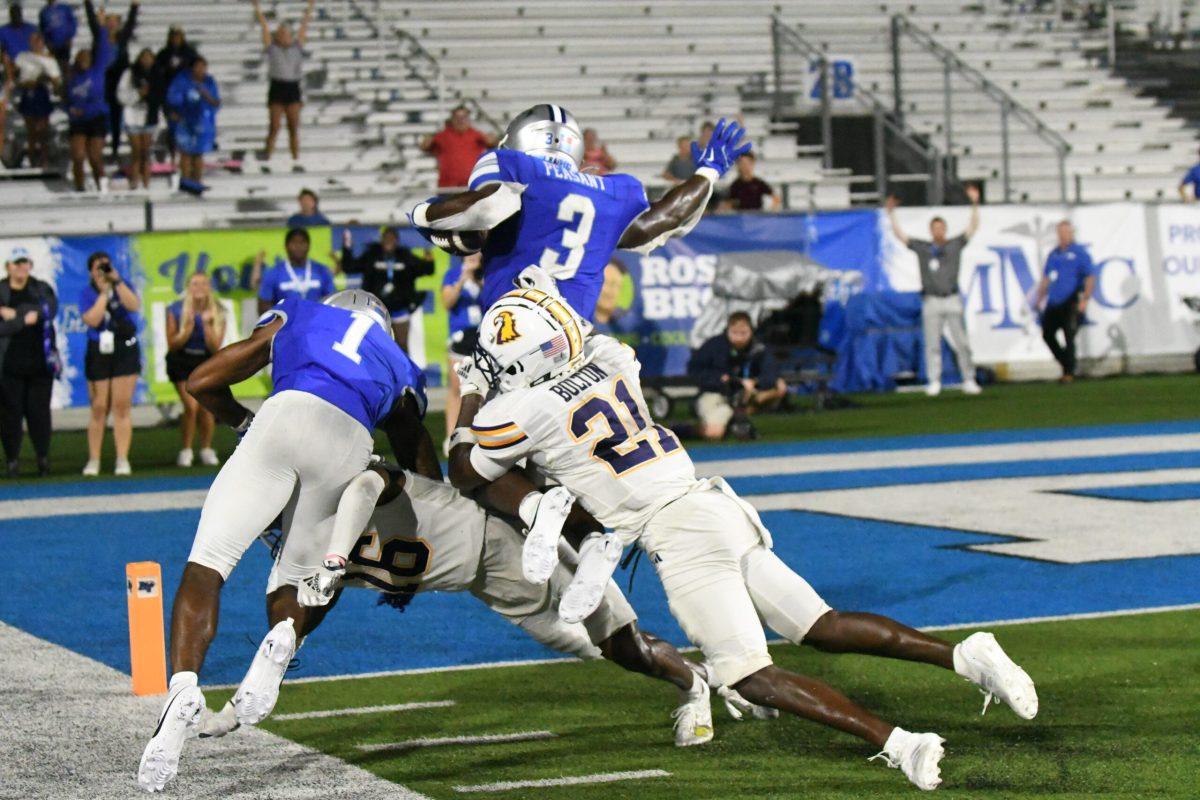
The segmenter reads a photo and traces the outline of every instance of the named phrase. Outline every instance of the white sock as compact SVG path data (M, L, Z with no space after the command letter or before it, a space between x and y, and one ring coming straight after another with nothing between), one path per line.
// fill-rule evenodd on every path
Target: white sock
M691 700L695 699L702 695L707 684L700 678L700 676L693 672L693 682L691 687L688 691L683 693L687 700Z
M173 691L183 686L198 686L198 677L196 672L189 671L173 673L169 683L169 691Z
M532 527L543 495L541 492L535 491L525 496L519 505L518 514L527 527Z

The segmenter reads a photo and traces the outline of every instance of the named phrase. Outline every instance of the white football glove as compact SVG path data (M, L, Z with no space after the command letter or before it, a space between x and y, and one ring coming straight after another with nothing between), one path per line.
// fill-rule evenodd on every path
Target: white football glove
M465 398L471 395L484 395L488 387L488 382L482 371L478 367L474 356L470 356L459 362L455 367L460 383L460 397Z
M325 558L322 566L313 574L301 581L297 588L297 599L300 606L307 607L318 607L328 605L337 591L341 580L345 573L345 561L335 556Z
M779 711L773 708L757 705L747 700L736 691L725 686L721 686L717 690L718 695L723 699L727 711L734 720L741 721L747 713L755 719L773 719L779 717Z

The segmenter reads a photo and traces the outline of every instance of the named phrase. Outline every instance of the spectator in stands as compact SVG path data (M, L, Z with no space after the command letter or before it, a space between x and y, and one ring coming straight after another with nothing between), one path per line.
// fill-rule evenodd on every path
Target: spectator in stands
M112 60L106 72L106 100L110 107L109 128L111 139L111 150L114 160L118 154L123 124L123 108L117 96L117 87L122 76L129 67L129 42L136 27L140 0L132 0L128 16L123 27L119 14L107 14L106 25L113 50Z
M498 142L495 136L481 132L473 127L470 112L465 106L460 105L454 109L444 128L436 134L425 136L419 144L421 150L432 155L438 160L438 188L462 188L467 186L472 168L477 160L486 150L496 147Z
M26 130L26 152L30 166L45 169L48 165L48 151L50 132L50 117L55 105L53 97L61 92L62 82L58 62L48 50L40 33L35 33L30 38L30 48L18 56L15 63L18 83L17 108L24 118Z
M22 9L20 3L12 3L9 7L9 23L0 27L0 51L8 62L13 62L23 52L29 49L31 36L38 31L37 27L24 21Z
M75 191L84 191L84 161L90 165L98 191L105 191L106 184L103 148L108 129L109 109L105 97L105 72L112 56L112 46L107 32L101 25L91 0L84 0L85 11L92 38L92 48L80 50L76 55L71 75L67 82L67 102L69 145Z
M584 153L582 167L596 174L603 175L615 170L617 166L617 161L609 152L605 143L600 141L595 128L586 128L583 132Z
M8 478L19 475L19 456L23 435L23 425L27 425L36 456L38 476L48 475L51 428L51 400L54 377L61 371L54 324L58 303L54 290L50 285L30 275L32 264L28 251L18 246L13 251L7 264L7 277L0 282L0 437L3 441Z
M673 184L678 184L688 179L694 174L695 168L690 149L690 139L686 136L681 136L676 139L677 151L667 164L662 175L664 179Z
M265 160L271 160L282 120L286 118L290 151L293 161L299 158L299 144L300 115L303 104L301 86L304 62L303 48L307 40L307 28L312 15L315 0L309 0L296 34L287 22L280 22L273 33L257 0L253 1L254 10L261 29L262 43L267 56L269 85L268 94L269 125L265 148Z
M692 353L688 366L688 375L696 381L701 391L696 403L697 412L700 418L700 435L709 440L722 440L735 416L745 418L754 413L777 408L787 393L787 387L780 374L778 364L766 346L755 339L751 318L747 313L739 311L730 315L725 332L713 337ZM753 426L742 424L739 428L753 435Z
M48 0L39 13L39 27L48 48L58 64L61 75L65 74L68 69L70 61L72 42L77 31L77 20L70 6L55 0Z
M122 76L117 88L118 98L123 108L123 125L129 138L131 154L128 172L130 189L137 189L139 185L149 190L151 171L151 151L153 136L157 128L157 121L151 117L150 98L153 87L154 52L145 47Z
M295 297L316 301L335 290L332 271L328 267L309 258L311 239L306 229L296 228L288 231L285 238L286 260L264 271L262 269L265 254L260 252L256 260L255 273L262 274L258 287L258 309L261 314L284 298Z
M434 274L435 265L432 259L418 256L411 250L399 244L398 232L392 226L381 229L380 241L369 244L359 257L354 255L351 245L351 235L348 229L343 231L342 269L345 273L361 275L361 288L377 296L389 310L394 337L402 349L406 349L410 315L423 302L424 292L417 292L415 285L417 278Z
M1075 337L1095 285L1095 267L1087 250L1075 242L1073 225L1064 219L1056 227L1058 245L1047 257L1042 278L1037 289L1037 305L1046 304L1042 314L1043 339L1062 368L1061 383L1070 383L1075 379L1076 363ZM1063 333L1064 344L1058 342L1059 330Z
M934 217L930 223L931 241L907 238L900 226L894 212L898 202L894 196L888 196L886 207L894 236L916 254L920 271L922 300L922 322L927 380L926 395L935 396L941 392L942 358L941 338L944 331L956 358L963 382L962 389L965 394L980 394L980 388L975 377L975 368L965 327L963 304L959 291L960 256L979 226L979 189L969 184L965 190L972 207L970 220L964 233L948 240L946 222L942 217Z
M187 391L186 382L192 372L222 347L226 324L224 311L213 292L209 277L205 273L197 272L190 276L183 297L168 306L166 318L166 337L167 345L166 366L168 378L176 388L183 408L180 424L182 447L177 459L177 466L190 467L193 463L193 441L198 427L201 446L199 453L201 464L213 467L220 462L212 446L215 419L212 413L203 408Z
M443 449L448 452L449 437L457 423L460 405L460 383L455 367L464 359L471 356L478 339L478 327L481 321L483 310L480 304L481 284L478 276L483 257L478 253L466 257L451 266L443 278L441 296L443 307L447 310L449 321L448 359L449 367L445 416L446 436Z
M1186 172L1178 188L1179 193L1182 200L1189 202L1200 198L1200 163L1197 163ZM1191 186L1191 191L1187 188Z
M91 404L91 412L87 433L89 459L82 472L86 477L99 475L101 452L107 420L111 412L116 455L114 475L131 475L129 457L132 435L131 410L133 394L141 368L138 323L141 300L114 266L108 253L99 250L88 257L90 280L78 299L82 320L88 328L88 342L85 357L85 372Z
M287 228L301 228L327 226L331 224L329 219L319 210L319 197L314 191L308 188L304 188L299 192L298 199L299 211L291 215L286 222Z
M207 60L197 55L189 70L178 73L167 92L168 115L176 121L175 140L180 156L180 190L198 195L208 188L203 183L204 156L216 148L216 112L221 103L217 84L207 70Z
M756 158L751 151L738 158L736 165L738 176L727 188L724 203L725 210L746 211L764 210L764 198L770 198L770 210L775 211L780 208L781 198L769 184L754 174Z
M150 97L150 119L157 124L160 111L165 113L170 110L167 106L167 91L179 73L190 68L199 54L187 41L183 29L177 25L173 25L168 32L166 45L155 56L153 88ZM175 139L176 123L167 112L167 138L172 161L174 161L176 149Z

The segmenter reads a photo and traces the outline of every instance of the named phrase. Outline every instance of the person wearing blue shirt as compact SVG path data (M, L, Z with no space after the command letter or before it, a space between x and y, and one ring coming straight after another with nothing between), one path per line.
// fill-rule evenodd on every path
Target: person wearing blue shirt
M9 6L9 24L0 27L0 52L10 60L15 61L16 57L30 48L30 36L38 31L37 27L24 21L22 9L19 4L14 3Z
M179 73L168 87L166 102L176 123L175 142L180 155L180 190L198 195L208 188L202 183L204 155L214 150L216 142L216 112L221 103L217 84L207 70L207 60L197 55L190 68Z
M1056 230L1058 245L1047 257L1043 275L1037 290L1038 306L1044 300L1046 305L1042 315L1043 339L1062 368L1060 382L1069 383L1074 380L1076 368L1075 337L1095 285L1095 267L1087 250L1075 242L1073 225L1065 220L1058 223ZM1058 337L1060 330L1066 343L1060 343Z
M328 607L305 607L298 602L297 587L321 569L332 567L327 556L341 495L369 465L374 447L373 432L377 426L386 433L399 466L440 481L441 471L432 442L421 420L427 408L423 373L394 342L387 312L380 299L359 290L347 290L317 303L289 297L263 316L249 338L226 347L195 369L186 389L222 423L232 425L243 438L218 474L206 496L193 545L174 599L170 645L172 676L162 720L145 748L137 782L148 791L161 790L175 775L181 749L198 724L198 710L205 703L196 678L217 625L222 586L248 547L283 512L284 537L266 586L272 628L232 701L239 723L256 724L272 711L285 670L299 640L318 624ZM275 388L255 415L233 398L231 386L269 366Z
M48 0L39 13L39 26L48 48L59 63L61 71L66 72L70 57L72 43L77 31L77 19L70 6L54 0Z
M78 51L68 80L66 103L69 122L68 131L74 186L76 191L84 191L84 161L90 165L98 191L103 191L105 175L103 148L108 129L109 108L106 98L106 70L112 59L112 46L107 31L101 26L91 0L85 0L84 5L92 40L92 48Z
M316 300L335 291L332 271L326 266L309 258L311 242L308 232L302 228L288 230L285 240L286 260L264 271L258 289L258 307L261 314L282 300L295 297L311 300Z
M478 275L481 262L480 253L465 257L451 266L444 276L441 291L442 302L448 313L449 338L448 345L448 359L450 367L448 375L445 419L446 423L446 434L445 449L458 417L460 399L460 380L455 368L462 360L471 356L478 340L478 329L484 310L480 301L482 290Z
M303 188L298 195L299 212L292 214L285 223L288 228L301 228L327 226L331 224L329 220L319 209L319 199L316 193L308 188Z
M1200 198L1200 162L1190 168L1185 174L1178 188L1179 193L1182 200L1189 202Z

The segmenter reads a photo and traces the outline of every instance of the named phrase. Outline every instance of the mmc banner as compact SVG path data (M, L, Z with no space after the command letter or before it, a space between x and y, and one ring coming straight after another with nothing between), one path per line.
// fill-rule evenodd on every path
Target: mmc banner
M713 278L723 254L753 251L793 252L828 269L857 272L863 293L917 292L919 280L915 257L892 236L882 212L870 209L804 214L715 215L706 218L685 238L671 241L648 256L620 251L610 266L602 326L637 348L646 375L681 375L686 369L691 328L712 295ZM86 329L80 318L79 299L88 279L85 261L91 252L105 250L143 298L142 373L138 402L172 402L177 397L165 374L165 309L181 295L187 276L196 271L208 273L233 322L227 329L228 342L245 336L257 317L257 302L251 284L253 264L260 255L268 267L285 256L283 229L225 230L54 238L0 238L0 264L5 264L13 248L23 245L34 259L34 275L54 285L59 297L58 342L66 367L54 391L55 407L88 404L83 371ZM1200 344L1199 319L1182 300L1200 294L1200 208L1188 205L1117 204L1076 207L1069 212L1080 244L1089 249L1098 271L1095 295L1079 338L1082 358L1114 358L1119 364L1148 357L1190 355ZM983 206L980 228L964 252L960 280L970 338L978 362L1004 370L1009 365L1051 365L1030 301L1064 212L1051 206ZM417 282L427 295L412 324L408 349L434 386L445 384L447 324L438 289L452 258L435 249L436 273ZM331 266L347 235L355 252L378 237L377 228L312 228L311 259ZM932 216L946 217L952 237L965 228L970 213L966 207L899 209L898 218L908 237L925 237ZM261 374L237 387L241 396L263 396L269 379ZM414 230L402 228L401 243L416 250L429 247Z

